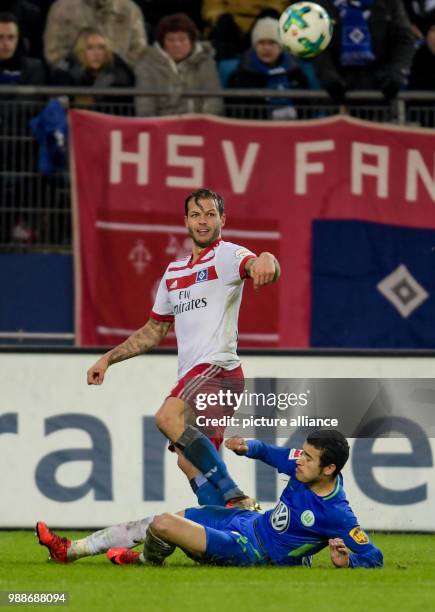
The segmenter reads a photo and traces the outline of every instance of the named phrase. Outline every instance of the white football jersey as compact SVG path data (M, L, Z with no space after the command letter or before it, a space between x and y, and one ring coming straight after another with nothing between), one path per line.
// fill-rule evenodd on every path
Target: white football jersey
M178 346L178 375L180 379L197 364L206 363L217 365L227 370L235 369L240 363L237 353L237 337L238 317L242 296L246 262L256 255L244 247L218 239L202 252L200 257L194 264L190 263L192 257L170 263L162 277L151 314L152 318L165 321L175 321L175 330Z

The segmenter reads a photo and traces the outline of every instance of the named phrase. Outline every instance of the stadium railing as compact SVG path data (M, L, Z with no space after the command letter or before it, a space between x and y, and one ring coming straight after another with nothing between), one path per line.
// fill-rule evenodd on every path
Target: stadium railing
M273 99L288 100L288 104L294 108L296 120L326 117L342 113L346 113L359 118L405 125L435 127L435 94L428 92L401 92L396 100L387 103L379 92L353 92L348 94L346 107L338 107L331 102L326 92L314 90L271 91L267 90L217 90L212 92L196 91L153 91L144 93L137 89L34 87L0 86L0 252L21 252L36 251L54 253L71 253L71 221L69 173L67 168L45 176L38 172L38 146L30 128L30 120L40 112L50 99L58 98L71 108L81 108L110 114L135 116L134 99L138 94L155 97L173 95L190 98L223 97L225 116L242 119L270 119L271 109L278 107L270 103Z

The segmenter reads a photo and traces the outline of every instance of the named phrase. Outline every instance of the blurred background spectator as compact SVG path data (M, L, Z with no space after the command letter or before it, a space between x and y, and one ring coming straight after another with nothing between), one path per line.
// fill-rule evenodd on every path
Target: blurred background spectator
M58 68L52 73L52 83L56 85L90 87L133 87L135 82L134 73L122 58L112 51L109 41L99 29L90 27L84 29L79 35L71 53L67 58L58 64ZM126 101L118 97L114 100L100 96L75 96L75 102L82 106L88 106L97 103L110 103L115 101L117 105Z
M87 27L98 27L106 36L115 52L121 56L127 63L134 65L142 54L147 44L144 22L140 8L133 0L57 0L51 7L47 17L44 39L45 58L49 64L56 65L69 55L80 31Z
M239 88L260 88L277 90L302 89L309 87L307 79L294 58L282 48L278 35L278 20L268 17L257 20L251 34L252 47L243 54L239 65L229 77L228 82L228 87ZM297 119L297 113L289 98L271 98L261 99L248 97L235 99L230 103L236 107L238 103L245 107L251 105L261 105L262 107L256 117L279 119ZM234 108L236 117L244 116Z
M415 54L411 70L409 85L409 89L416 90L427 90L435 92L435 12L432 18L432 23L427 22L423 29L424 41Z
M174 14L183 12L189 16L195 24L200 34L204 27L204 22L201 14L202 4L202 0L135 0L142 10L147 29L148 35L151 42L155 40L154 34L157 24L163 17Z
M29 136L29 121L35 109L35 102L30 96L20 97L20 106L21 112L17 115L16 108L17 98L13 95L1 92L1 85L45 85L46 75L43 64L39 59L29 57L25 51L16 15L9 13L0 13L0 139L1 147L0 156L2 160L0 190L0 202L3 210L2 221L5 226L2 233L6 241L33 242L34 235L29 218L28 209L31 204L31 196L35 183L30 179L23 180L19 175L26 160L32 157L36 147L34 142Z
M0 0L0 12L5 12L13 14L16 18L20 29L21 39L21 43L26 53L31 56L42 58L43 52L42 42L43 22L41 11L39 6L27 0Z
M434 19L435 13L435 5L433 0L404 0L404 5L410 21L413 32L417 39L423 40L427 31Z
M335 24L333 37L329 47L314 60L314 64L318 78L336 104L343 104L345 92L355 90L381 90L387 100L393 99L407 82L414 53L414 37L412 33L410 23L401 0L319 0L334 20Z
M250 32L256 19L268 16L278 18L289 3L287 0L203 0L202 14L208 28L208 36L216 50L216 61L235 57L250 47Z
M17 18L13 13L4 12L0 14L0 84L41 85L45 83L46 77L44 66L39 59L30 57L26 51Z
M159 97L136 97L136 115L150 116L192 113L205 113L220 114L222 110L222 100L216 97L194 98L181 98L180 94L186 90L199 90L203 91L221 89L216 64L213 57L214 52L209 42L198 42L198 32L192 20L183 12L163 18L158 24L155 33L156 41L153 46L147 48L141 60L135 68L137 86L143 89L168 89L168 95Z
M409 89L413 90L430 91L435 93L435 12L432 17L432 23L428 20L422 28L422 34L424 38L415 55L411 70L409 82ZM433 100L420 100L414 104L418 110L418 123L424 127L435 127L435 121L434 104Z

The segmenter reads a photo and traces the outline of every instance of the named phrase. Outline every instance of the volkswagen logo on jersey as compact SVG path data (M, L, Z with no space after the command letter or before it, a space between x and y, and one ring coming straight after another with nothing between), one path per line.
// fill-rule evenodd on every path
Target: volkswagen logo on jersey
M306 510L301 514L300 518L302 523L305 527L310 527L314 524L315 520L315 516L311 510Z
M273 512L270 517L270 522L273 529L278 532L282 532L286 530L289 524L290 520L290 509L281 501L280 501Z
M208 280L208 268L200 270L196 273L196 283L206 281Z

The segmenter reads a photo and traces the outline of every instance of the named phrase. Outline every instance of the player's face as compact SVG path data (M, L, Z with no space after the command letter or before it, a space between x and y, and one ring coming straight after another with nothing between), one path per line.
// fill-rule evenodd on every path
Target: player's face
M305 442L303 446L303 455L296 460L297 465L296 474L296 478L300 481L309 484L321 481L326 477L330 477L334 471L335 466L320 467L320 462L322 451Z
M188 213L185 217L185 224L192 239L195 245L201 248L205 248L209 246L220 237L222 228L225 222L225 215L220 216L214 200L210 199L200 199L197 204L193 199L188 204Z

